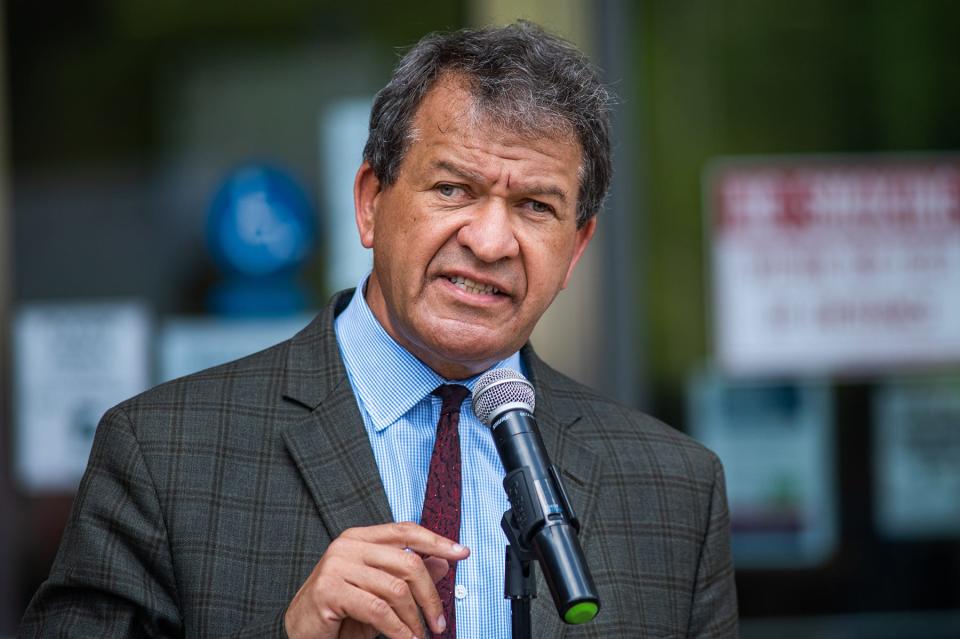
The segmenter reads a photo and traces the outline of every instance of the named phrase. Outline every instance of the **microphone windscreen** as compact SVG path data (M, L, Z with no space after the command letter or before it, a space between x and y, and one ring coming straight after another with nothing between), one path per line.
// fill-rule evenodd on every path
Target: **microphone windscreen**
M490 426L496 417L507 408L519 408L527 411L532 414L535 406L535 396L533 387L527 379L517 371L507 368L489 370L480 377L474 387L473 394L473 409L475 414L483 424Z

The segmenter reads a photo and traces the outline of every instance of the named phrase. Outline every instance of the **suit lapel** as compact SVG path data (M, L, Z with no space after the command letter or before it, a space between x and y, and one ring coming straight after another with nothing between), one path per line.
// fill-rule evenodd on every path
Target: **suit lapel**
M321 518L332 540L349 527L374 525L392 521L392 516L369 440L341 359L333 327L334 318L349 302L353 291L346 291L338 294L317 318L291 341L285 381L284 397L300 404L311 412L284 432L283 439L316 504Z
M560 470L562 480L572 506L580 522L579 540L584 550L589 546L599 482L600 466L596 453L583 441L571 432L571 427L582 418L574 402L562 402L558 385L559 377L537 357L528 345L522 352L531 380L537 390L535 415L548 453L553 462ZM568 626L560 620L542 572L538 566L537 571L537 598L532 605L532 629L535 637L562 638Z
M355 397L349 384L345 382L308 417L283 433L285 443L317 506L320 516L332 540L349 527L374 525L393 521L389 506L369 440L357 408Z

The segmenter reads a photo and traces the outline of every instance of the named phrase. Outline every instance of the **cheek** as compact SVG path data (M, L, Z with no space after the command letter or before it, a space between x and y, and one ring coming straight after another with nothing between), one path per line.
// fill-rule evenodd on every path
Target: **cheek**
M420 207L415 203L407 204L392 219L394 249L407 254L422 253L428 245L436 244L439 220L431 220L429 216L419 212Z
M570 262L571 251L569 246L561 242L541 244L536 251L527 253L525 260L525 268L528 285L528 289L531 294L547 303L553 299L563 284Z

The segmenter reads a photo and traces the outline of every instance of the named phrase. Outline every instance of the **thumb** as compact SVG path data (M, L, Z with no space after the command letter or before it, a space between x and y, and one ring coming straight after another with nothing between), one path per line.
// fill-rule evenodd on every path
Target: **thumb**
M377 630L371 626L359 622L351 618L347 618L342 623L340 631L338 635L338 639L374 639L377 634Z
M438 582L449 570L449 562L443 558L430 556L423 559L424 564L434 583Z

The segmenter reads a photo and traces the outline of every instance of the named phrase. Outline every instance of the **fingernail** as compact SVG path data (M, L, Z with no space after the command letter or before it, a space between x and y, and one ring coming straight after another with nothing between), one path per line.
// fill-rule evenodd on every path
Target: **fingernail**
M447 625L446 622L444 615L441 614L438 618L437 621L437 625L439 629L440 632L443 632L446 628Z
M454 543L452 547L453 551L458 553L463 551L464 550L464 546L458 543Z

